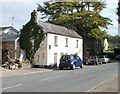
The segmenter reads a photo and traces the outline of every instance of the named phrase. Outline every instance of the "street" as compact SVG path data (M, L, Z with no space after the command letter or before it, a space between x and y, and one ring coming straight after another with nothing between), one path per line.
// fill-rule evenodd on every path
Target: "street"
M2 90L1 88L2 92L91 92L91 91L94 87L98 86L105 81L110 79L118 74L118 63L107 63L109 64L105 64L96 66L84 66L84 68L83 69L77 68L74 70L64 69L66 70L57 70L57 69L52 71L44 72L39 72L28 74L20 75L16 75L8 77L3 77L2 80ZM115 84L118 86L118 83ZM119 92L117 91L112 91L115 92Z

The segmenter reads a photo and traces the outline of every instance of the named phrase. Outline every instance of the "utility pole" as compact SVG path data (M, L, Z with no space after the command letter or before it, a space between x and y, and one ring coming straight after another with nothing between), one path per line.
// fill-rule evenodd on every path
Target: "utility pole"
M13 21L15 17L13 15L12 17L12 27L13 25Z

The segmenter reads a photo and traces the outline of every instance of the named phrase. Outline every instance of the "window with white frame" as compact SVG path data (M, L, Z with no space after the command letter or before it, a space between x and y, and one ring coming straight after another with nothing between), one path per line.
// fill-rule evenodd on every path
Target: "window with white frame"
M66 38L66 43L65 47L68 47L68 38Z
M42 62L44 62L44 53L42 53Z
M54 37L54 46L57 46L58 44L58 39L57 38L59 37L55 36Z
M54 53L54 64L57 64L57 53Z

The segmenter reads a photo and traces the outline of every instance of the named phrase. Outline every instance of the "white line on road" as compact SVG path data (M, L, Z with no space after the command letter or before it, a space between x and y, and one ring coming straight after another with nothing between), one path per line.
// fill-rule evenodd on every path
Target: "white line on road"
M119 75L117 74L116 74L112 76L113 77L102 82L96 86L95 86L85 92L89 92L100 86L105 83L112 80L113 79Z
M11 88L18 87L24 84L19 84L17 85L11 86L4 88L0 89L0 91L3 90L10 89Z
M28 74L39 73L44 71L36 71L38 72L34 72L22 73L24 74Z
M57 76L46 78L39 80L42 81L53 79L65 76L66 75L60 75L58 76Z

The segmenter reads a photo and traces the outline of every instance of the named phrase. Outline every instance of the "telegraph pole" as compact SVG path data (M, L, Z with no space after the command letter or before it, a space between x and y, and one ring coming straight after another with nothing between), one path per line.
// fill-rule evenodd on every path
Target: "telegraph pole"
M13 25L13 21L15 17L13 15L12 17L12 27Z

